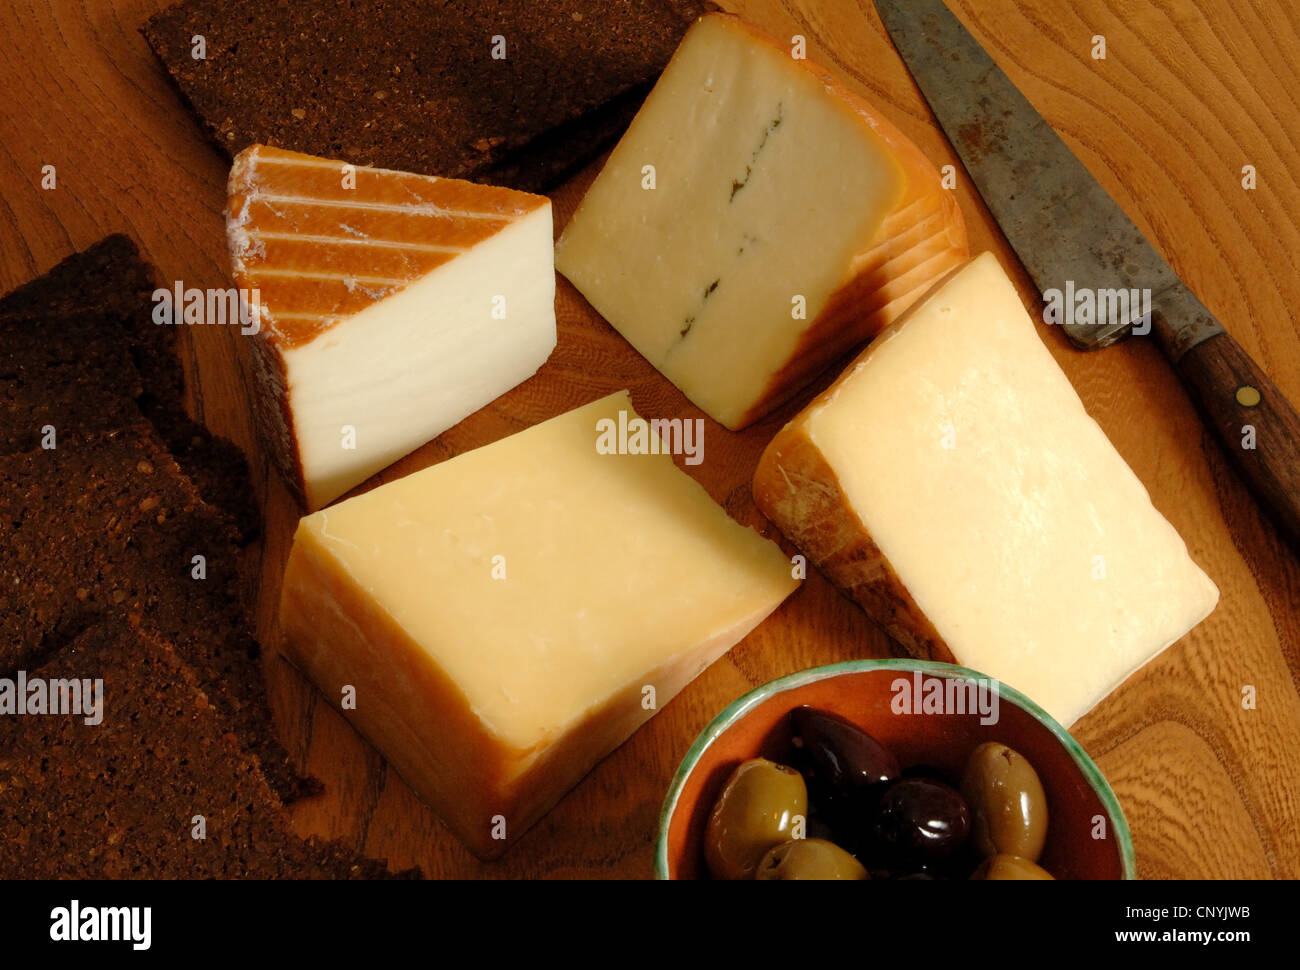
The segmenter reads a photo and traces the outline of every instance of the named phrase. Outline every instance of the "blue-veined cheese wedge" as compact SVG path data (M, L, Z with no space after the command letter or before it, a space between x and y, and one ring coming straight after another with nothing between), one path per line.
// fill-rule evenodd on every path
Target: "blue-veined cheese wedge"
M968 254L965 230L955 197L920 151L875 109L840 85L795 46L783 46L729 15L710 14L694 25L569 222L556 247L556 267L630 344L706 413L730 429L743 428L785 401L837 359L870 338Z

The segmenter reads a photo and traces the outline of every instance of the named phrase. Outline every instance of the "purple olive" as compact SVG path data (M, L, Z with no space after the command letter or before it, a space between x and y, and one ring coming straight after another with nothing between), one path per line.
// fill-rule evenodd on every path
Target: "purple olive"
M926 778L907 778L894 783L883 793L877 808L874 829L877 842L884 851L896 860L921 862L948 857L965 843L970 830L970 814L964 799L954 788L942 782Z
M795 733L812 775L835 796L852 797L897 779L901 773L898 762L891 752L864 730L833 714L806 706L795 709L791 715Z

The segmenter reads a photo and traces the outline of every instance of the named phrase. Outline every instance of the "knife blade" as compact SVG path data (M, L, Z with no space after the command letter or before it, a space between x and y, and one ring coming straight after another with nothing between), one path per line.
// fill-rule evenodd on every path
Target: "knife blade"
M1104 347L1131 333L1153 332L1249 485L1296 549L1300 549L1300 414L1172 269L1104 188L941 0L875 0L876 9L902 58L998 225L1046 300L1063 307L1077 287L1107 299L1106 320L1058 321L1073 344L1085 349Z

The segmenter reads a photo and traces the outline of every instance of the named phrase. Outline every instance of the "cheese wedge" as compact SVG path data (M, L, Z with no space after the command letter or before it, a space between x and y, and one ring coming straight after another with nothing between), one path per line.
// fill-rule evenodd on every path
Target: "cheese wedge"
M255 408L265 445L288 483L308 509L319 508L533 375L556 345L550 200L512 190L342 163L258 145L237 155L230 174L227 224L234 280L250 299L255 290L261 316L260 330L251 340Z
M597 444L618 439L612 429L639 420L625 391L347 500L303 519L296 532L284 582L280 614L289 657L333 700L350 684L355 690L355 708L343 712L476 854L494 857L538 819L596 763L774 610L799 585L778 545L733 521L667 454L617 454Z
M693 402L729 429L745 427L790 397L839 356L873 336L937 279L968 257L966 235L956 200L918 149L872 108L811 63L729 15L711 13L695 23L556 244L556 266L601 315Z
M765 515L902 646L918 657L960 662L1023 691L1068 727L1124 680L1207 616L1217 603L1218 589L1191 559L1180 536L1153 506L1146 490L1094 421L1042 342L1016 291L993 255L985 253L949 277L876 340L833 385L779 432L763 454L754 478L754 498Z

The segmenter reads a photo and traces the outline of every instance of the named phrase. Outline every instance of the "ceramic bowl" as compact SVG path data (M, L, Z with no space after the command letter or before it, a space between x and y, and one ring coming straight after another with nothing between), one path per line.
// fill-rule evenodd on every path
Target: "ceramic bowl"
M951 664L896 659L852 661L800 671L765 684L733 702L698 737L680 765L664 803L655 855L655 875L661 879L707 878L700 845L712 805L733 769L746 759L760 756L787 763L791 753L789 712L803 704L833 712L859 726L890 748L903 766L925 763L959 780L964 760L979 743L998 740L1020 752L1036 769L1048 798L1049 830L1040 864L1059 879L1132 879L1136 872L1130 832L1118 801L1100 771L1071 735L1028 697L977 672Z

